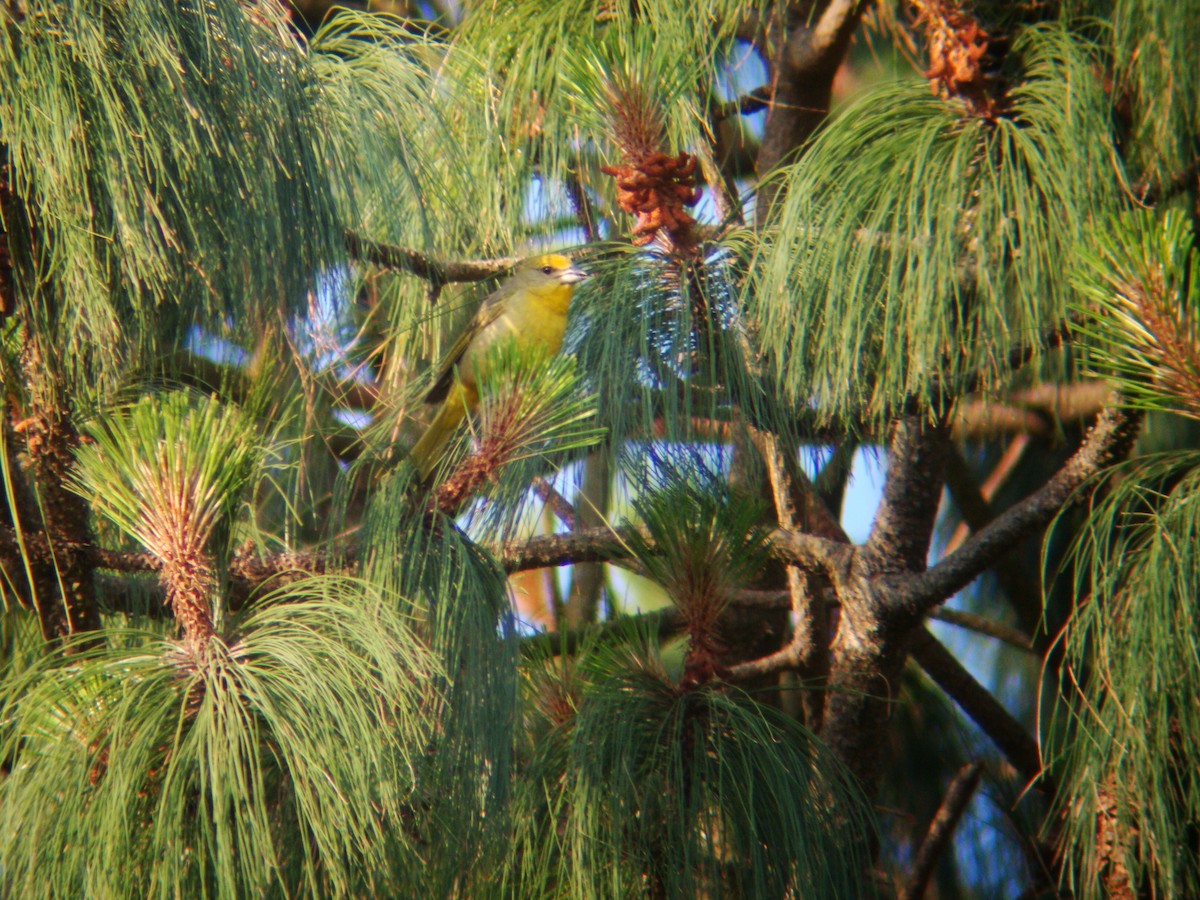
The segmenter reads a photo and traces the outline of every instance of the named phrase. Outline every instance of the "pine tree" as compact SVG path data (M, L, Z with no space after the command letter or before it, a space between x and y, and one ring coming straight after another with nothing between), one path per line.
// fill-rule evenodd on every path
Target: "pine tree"
M1200 71L1193 65L1200 3L1133 0L1002 3L991 0L714 0L394 3L382 14L271 0L5 0L0 6L0 372L3 376L0 523L0 865L7 891L24 896L318 895L575 897L1200 896L1200 659L1197 636L1200 373ZM488 291L521 259L544 248L567 250L592 277L576 289L564 352L552 359L500 345L480 378L482 401L428 481L404 457L430 413L422 402L441 357ZM887 472L869 531L856 542L842 523L852 471L874 463Z

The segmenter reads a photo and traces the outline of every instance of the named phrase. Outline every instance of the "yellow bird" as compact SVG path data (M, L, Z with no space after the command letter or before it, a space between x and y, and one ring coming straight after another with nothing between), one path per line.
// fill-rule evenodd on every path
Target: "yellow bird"
M485 298L478 312L441 363L435 383L424 399L428 403L442 403L432 422L410 452L410 458L418 470L423 481L433 472L448 441L463 418L478 406L477 368L487 350L500 340L511 339L521 348L543 347L549 356L560 350L566 326L568 311L575 285L587 277L586 273L574 267L565 255L549 254L532 258L522 263L511 277Z

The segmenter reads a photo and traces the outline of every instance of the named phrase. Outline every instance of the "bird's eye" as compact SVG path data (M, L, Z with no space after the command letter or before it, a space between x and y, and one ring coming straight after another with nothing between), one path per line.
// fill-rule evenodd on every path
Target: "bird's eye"
M542 267L541 271L545 274L548 275L552 274L554 270L552 266L547 265Z

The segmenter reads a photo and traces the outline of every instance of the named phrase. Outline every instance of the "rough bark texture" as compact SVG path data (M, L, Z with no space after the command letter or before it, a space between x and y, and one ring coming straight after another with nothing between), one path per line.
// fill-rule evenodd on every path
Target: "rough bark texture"
M186 551L172 555L178 558L164 561L160 577L166 589L167 601L182 628L185 643L195 655L202 658L209 640L216 634L210 610L209 599L215 587L215 579L210 565L199 554Z
M1136 828L1132 828L1121 821L1118 793L1110 775L1097 792L1096 854L1099 864L1099 874L1108 897L1114 900L1137 900L1138 894L1126 860L1135 854L1138 834Z
M54 550L50 558L36 561L32 567L37 606L44 636L50 638L96 630L100 624L93 579L93 567L86 549L92 542L88 507L85 499L65 489L66 480L74 459L73 452L78 443L78 435L65 410L65 401L55 393L48 398L35 394L33 414L20 423L31 475L38 497L36 512L40 514L41 526ZM34 509L28 509L22 517L26 529L36 522Z
M30 559L29 579L22 579L29 592L28 602L37 609L44 637L48 639L95 630L100 624L88 547L92 540L87 502L64 487L79 437L71 419L66 395L56 371L57 349L45 345L35 328L31 301L17 290L17 269L23 269L25 284L36 282L35 252L38 229L8 184L6 150L0 145L0 212L4 225L3 279L0 286L6 294L0 303L4 315L15 314L21 317L25 343L21 363L23 381L20 392L25 404L25 418L4 423L11 473L23 473L29 484L13 487L18 509L8 511L18 518L22 532L45 532L48 553ZM9 387L5 400L11 415L16 407L16 391Z
M842 604L837 633L831 648L830 687L822 736L872 792L878 780L887 725L908 651L908 632L890 627L886 596L873 589L873 582L885 574L924 571L940 496L946 436L942 428L928 426L913 418L896 424L889 452L887 481L869 539L853 560L852 579L843 584L838 593Z
M915 418L903 419L895 425L889 449L886 486L864 552L866 564L872 575L925 570L943 482L946 433L942 428L926 424Z
M812 9L809 4L790 4L782 22L772 22L765 30L764 43L772 46L773 90L757 161L757 171L760 178L800 151L828 115L834 80L866 4L860 0L830 0ZM760 224L767 221L777 188L768 183L759 193L755 216Z
M880 631L869 619L852 622L844 607L839 629L831 650L832 661L828 697L821 737L857 777L869 796L875 795L881 772L882 752L893 704L899 691L900 679L908 651L904 636L892 637Z

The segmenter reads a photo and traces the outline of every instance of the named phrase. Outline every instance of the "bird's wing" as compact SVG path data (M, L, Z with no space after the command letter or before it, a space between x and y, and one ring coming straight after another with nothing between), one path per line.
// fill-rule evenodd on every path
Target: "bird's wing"
M508 293L498 290L486 298L468 326L443 359L432 387L425 396L424 401L431 404L439 402L445 399L454 380L455 369L473 340L489 325L496 320L504 309L504 302Z

